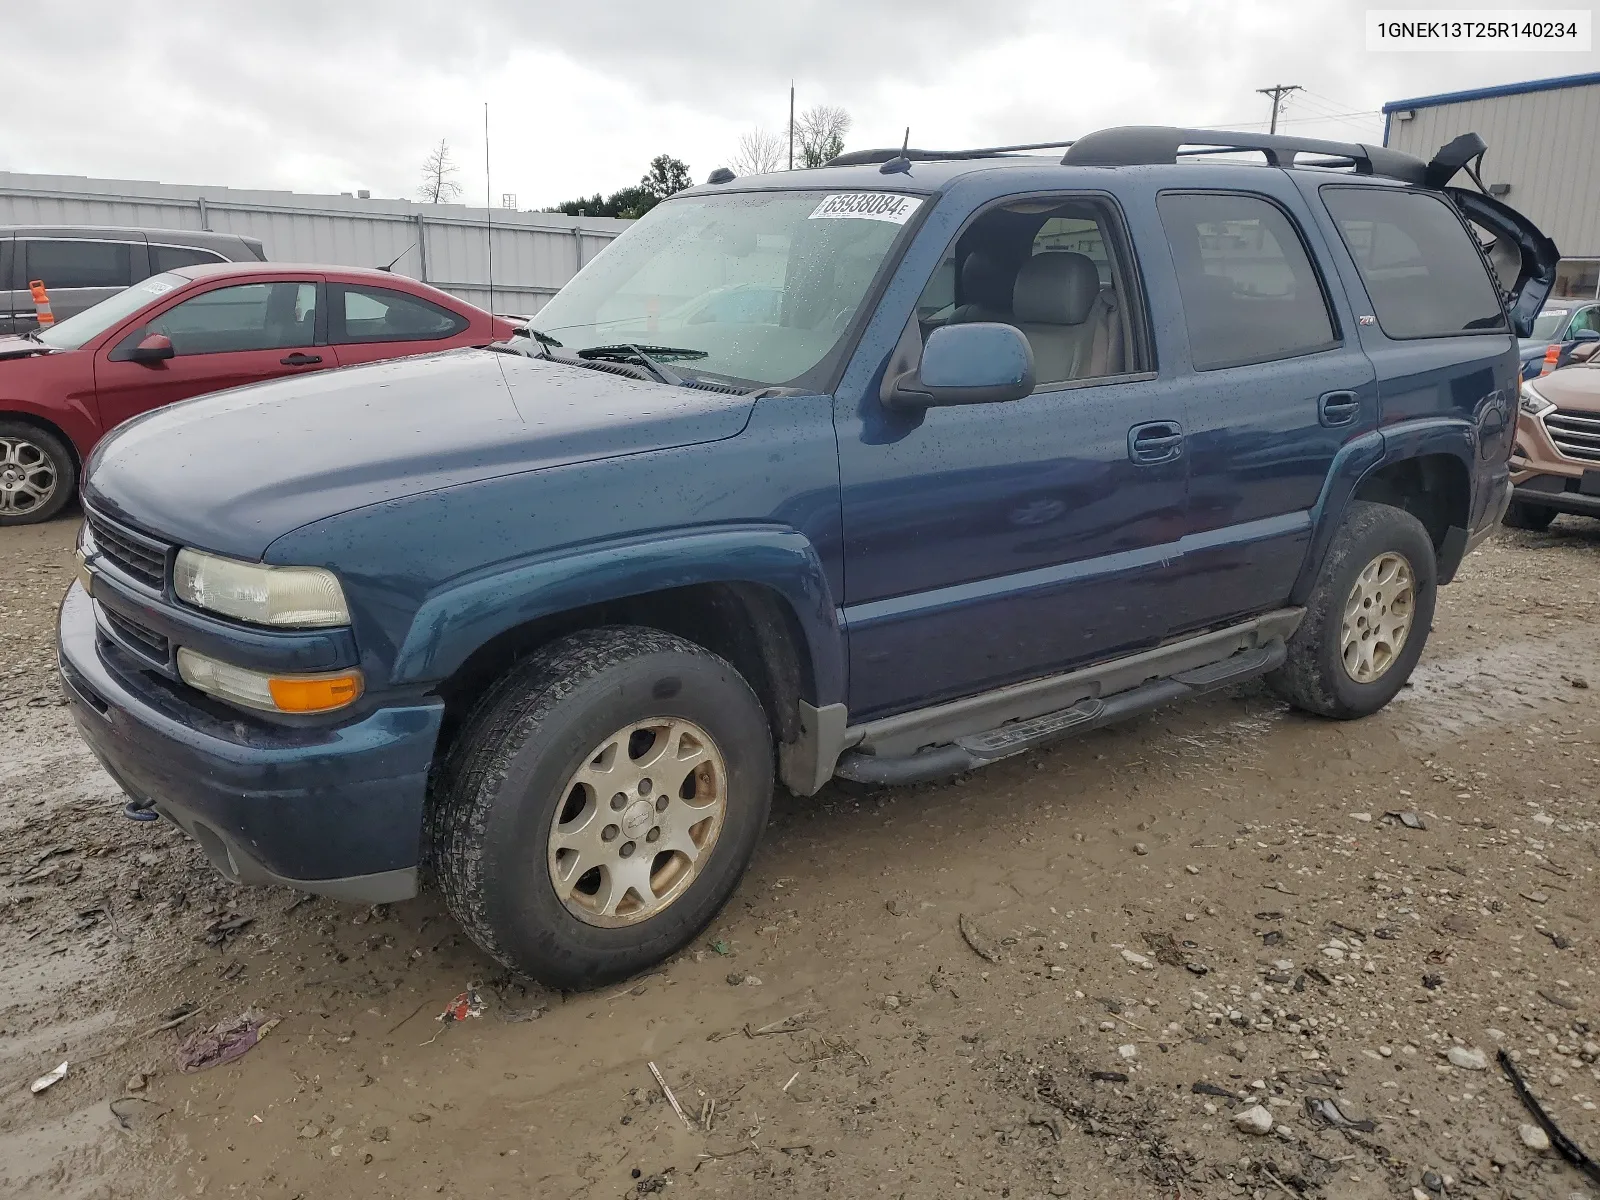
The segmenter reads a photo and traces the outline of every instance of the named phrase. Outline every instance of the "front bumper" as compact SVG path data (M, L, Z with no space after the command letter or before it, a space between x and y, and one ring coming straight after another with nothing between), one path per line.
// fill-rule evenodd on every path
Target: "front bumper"
M289 727L270 724L243 714L227 720L215 705L195 705L185 689L147 669L100 634L91 597L75 582L63 601L59 614L58 657L66 698L83 737L119 786L197 839L218 871L238 883L284 885L345 900L380 904L416 894L426 785L444 707L436 702L377 709L359 720L335 727Z

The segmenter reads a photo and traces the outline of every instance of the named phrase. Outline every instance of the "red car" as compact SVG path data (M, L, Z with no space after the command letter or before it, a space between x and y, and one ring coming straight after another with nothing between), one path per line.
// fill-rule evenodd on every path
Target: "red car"
M64 507L76 489L79 469L103 434L135 415L196 395L290 375L457 347L481 346L510 337L516 326L423 283L375 270L287 265L219 263L187 266L151 277L52 327L16 337L0 337L0 526L44 521Z

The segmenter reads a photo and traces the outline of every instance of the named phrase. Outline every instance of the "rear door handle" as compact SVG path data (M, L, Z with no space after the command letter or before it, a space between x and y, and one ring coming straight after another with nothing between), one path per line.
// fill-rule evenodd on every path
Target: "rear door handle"
M1152 465L1176 461L1183 453L1184 437L1180 423L1170 421L1146 422L1131 428L1128 435L1128 451L1130 460L1141 465Z
M288 366L302 366L318 364L323 361L320 355L310 355L297 352L280 359L280 364Z
M1318 405L1319 421L1323 426L1334 427L1346 425L1355 421L1361 411L1360 399L1354 391L1341 390L1326 393L1319 397Z

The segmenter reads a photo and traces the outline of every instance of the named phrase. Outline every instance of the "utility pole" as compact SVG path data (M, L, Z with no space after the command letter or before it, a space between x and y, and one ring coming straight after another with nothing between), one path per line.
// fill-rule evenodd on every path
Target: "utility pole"
M788 150L788 168L791 172L794 168L794 135L795 131L794 120L795 92L793 81L791 81L789 101Z
M1256 89L1259 94L1269 95L1272 100L1272 106L1269 133L1275 134L1279 114L1283 98L1294 91L1303 90L1300 85L1275 85L1271 87Z

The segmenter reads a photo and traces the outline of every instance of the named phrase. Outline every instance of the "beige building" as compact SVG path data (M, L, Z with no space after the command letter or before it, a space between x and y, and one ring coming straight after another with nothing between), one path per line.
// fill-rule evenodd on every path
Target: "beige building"
M1600 298L1600 72L1532 81L1385 103L1385 145L1427 159L1458 134L1476 131L1488 145L1481 177L1490 191L1530 217L1554 240L1562 255L1554 296Z

